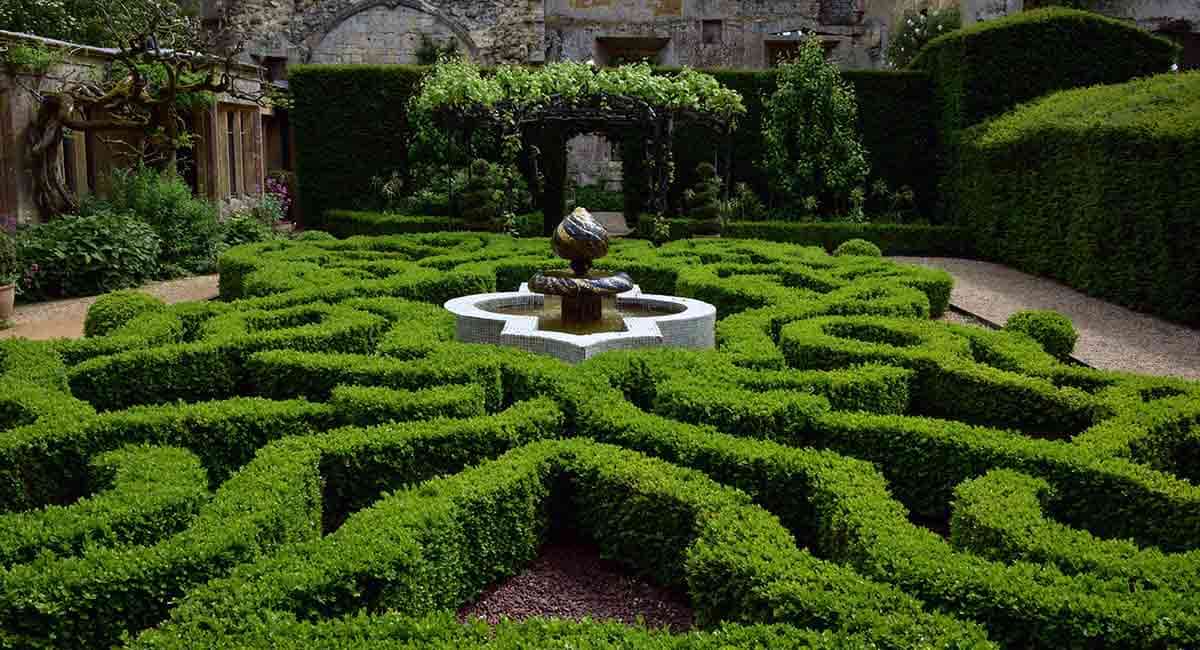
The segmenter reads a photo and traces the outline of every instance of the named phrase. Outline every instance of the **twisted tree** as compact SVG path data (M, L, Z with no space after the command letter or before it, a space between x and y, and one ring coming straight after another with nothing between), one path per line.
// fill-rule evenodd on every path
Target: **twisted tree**
M198 21L169 0L101 0L96 7L113 42L118 43L111 61L97 74L50 72L63 66L48 65L46 70L26 71L19 77L33 81L23 85L39 99L39 111L27 134L36 205L48 218L75 210L79 203L64 181L61 145L66 129L90 133L138 132L140 147L138 153L142 161L170 173L176 170L179 150L192 145L194 137L187 132L185 117L196 107L213 101L213 94L225 93L262 101L262 91L237 88L233 69L242 50L241 36L225 30L205 30ZM65 56L71 51L64 47L55 56Z

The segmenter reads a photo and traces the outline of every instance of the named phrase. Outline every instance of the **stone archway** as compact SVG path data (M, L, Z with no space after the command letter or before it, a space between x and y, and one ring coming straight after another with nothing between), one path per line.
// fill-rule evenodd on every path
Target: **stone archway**
M310 51L307 62L318 64L417 64L417 53L425 38L440 46L455 42L459 51L473 58L477 58L477 48L468 32L439 13L437 9L419 0L369 0L355 5L340 13Z

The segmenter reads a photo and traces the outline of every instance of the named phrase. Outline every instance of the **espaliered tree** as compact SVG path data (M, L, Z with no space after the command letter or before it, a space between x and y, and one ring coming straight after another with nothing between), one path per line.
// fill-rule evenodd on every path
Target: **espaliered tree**
M423 81L420 93L412 99L409 113L411 119L431 119L438 127L466 134L462 141L471 143L471 133L494 133L505 163L514 163L523 155L526 162L522 167L531 188L541 188L544 233L549 234L562 217L566 142L576 134L601 133L637 146L648 163L648 194L654 211L666 212L666 193L672 177L672 133L677 123L688 122L706 126L727 140L739 115L746 111L739 93L722 86L711 76L686 68L672 75L657 75L645 64L599 69L583 63L562 62L535 69L517 66L500 66L487 75L466 60L452 59L439 63Z
M166 0L119 1L102 1L98 7L111 42L119 43L112 60L97 75L55 74L53 61L44 70L24 71L22 84L40 100L39 110L26 138L33 172L35 201L44 216L50 217L76 210L78 200L66 186L62 170L61 145L66 129L98 134L134 134L141 145L138 153L143 162L171 173L176 170L179 149L192 146L193 137L187 132L185 118L195 107L212 101L213 94L226 93L261 100L258 91L243 91L235 86L233 68L241 51L241 38L226 30L207 30L174 3ZM67 56L68 50L54 52L55 57Z

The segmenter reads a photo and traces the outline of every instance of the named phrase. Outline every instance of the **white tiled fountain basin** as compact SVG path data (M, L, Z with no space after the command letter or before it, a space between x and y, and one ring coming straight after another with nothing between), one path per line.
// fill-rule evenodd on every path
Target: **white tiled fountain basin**
M544 298L543 294L531 293L523 283L519 291L471 295L453 299L445 303L444 307L456 315L456 339L463 342L502 345L551 356L570 363L578 363L607 351L661 346L697 349L711 349L715 347L716 309L710 304L693 299L640 293L639 287L617 296L619 306L629 301L649 306L679 309L678 313L645 317L625 316L626 331L582 335L538 330L538 316L500 314L487 310L501 307L540 306Z

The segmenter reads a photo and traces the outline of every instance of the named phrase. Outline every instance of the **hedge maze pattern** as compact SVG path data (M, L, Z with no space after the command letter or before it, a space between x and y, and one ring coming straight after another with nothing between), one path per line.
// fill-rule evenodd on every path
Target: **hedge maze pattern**
M467 293L509 288L553 263L542 242L467 233L336 239L318 236L235 248L221 259L221 301L151 309L105 307L104 336L51 344L11 341L0 343L0 647L16 648L378 647L871 648L1182 648L1200 645L1200 488L1200 385L1065 366L1024 335L931 321L947 307L951 278L941 273L785 244L732 240L688 240L657 249L635 240L618 243L606 265L630 272L646 291L703 298L719 308L719 350L707 353L661 350L606 355L576 367L506 349L458 344L442 300ZM533 559L553 523L575 525L612 557L689 594L701 630L678 635L597 623L544 622L459 625L449 612Z

